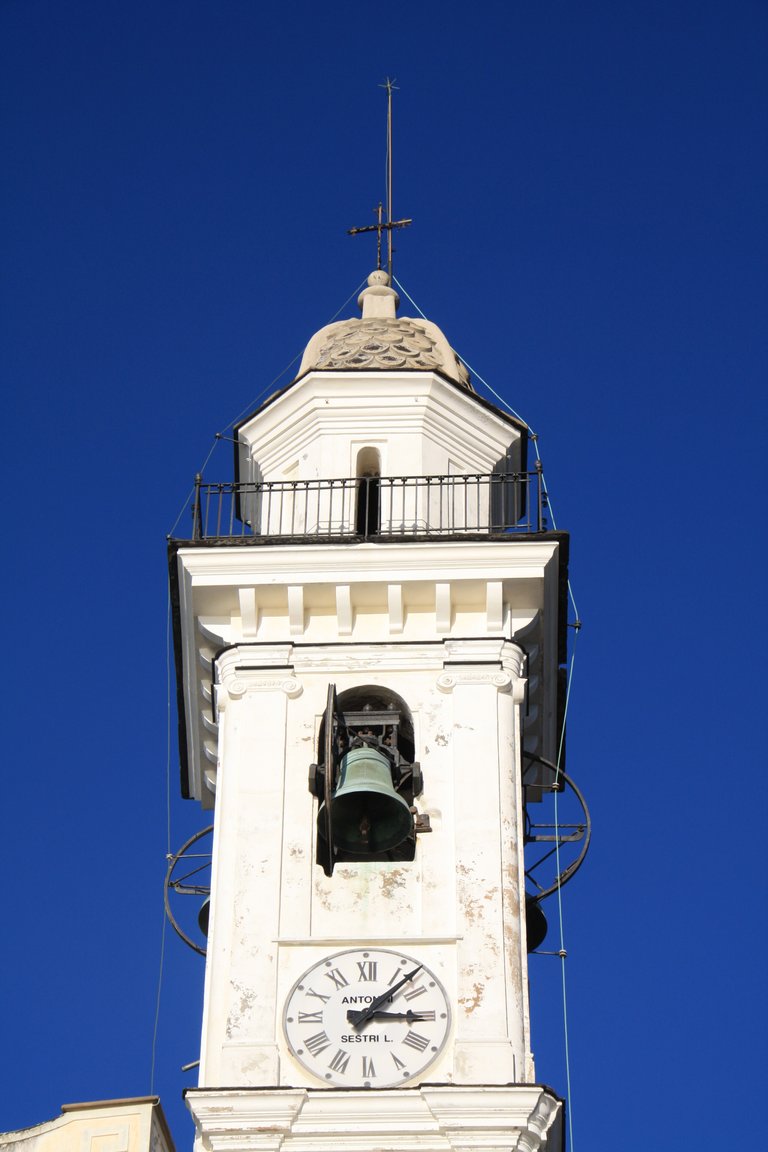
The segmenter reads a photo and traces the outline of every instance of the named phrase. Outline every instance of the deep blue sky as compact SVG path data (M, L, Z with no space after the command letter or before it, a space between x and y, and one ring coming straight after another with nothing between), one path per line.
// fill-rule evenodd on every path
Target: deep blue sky
M572 580L581 617L567 761L589 801L596 830L591 855L563 895L575 1149L719 1148L725 1131L756 1147L765 1120L753 1097L766 1066L765 705L764 482L766 391L767 4L744 0L601 0L486 3L261 4L250 0L1 0L0 11L2 298L6 646L4 951L0 1009L8 1061L0 1079L0 1130L43 1121L69 1101L148 1093L162 918L167 714L165 541L216 433L249 407L372 270L375 246L344 231L367 221L384 188L384 76L396 76L395 212L415 221L398 239L396 275L454 346L537 431L559 526L572 532ZM155 1080L181 1149L191 1147L179 1065L197 1058L203 964L172 937L167 943ZM530 965L538 1078L565 1092L559 961L541 956ZM193 804L180 801L173 758L172 845L203 823ZM210 479L231 477L229 446L220 443L205 472Z

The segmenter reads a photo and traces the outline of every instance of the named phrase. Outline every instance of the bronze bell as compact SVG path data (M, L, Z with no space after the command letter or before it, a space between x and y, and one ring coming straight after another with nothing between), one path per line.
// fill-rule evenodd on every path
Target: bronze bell
M210 909L210 895L204 901L201 906L198 913L198 925L203 936L208 937Z
M349 752L342 758L340 780L331 802L332 833L335 849L358 854L378 854L392 849L403 842L413 832L413 816L407 803L396 791L393 785L391 768L388 758L374 748L362 747ZM321 835L324 835L323 805L318 823Z
M525 906L527 945L527 951L531 952L536 950L543 942L547 934L548 928L547 920L539 901L534 897L526 894Z

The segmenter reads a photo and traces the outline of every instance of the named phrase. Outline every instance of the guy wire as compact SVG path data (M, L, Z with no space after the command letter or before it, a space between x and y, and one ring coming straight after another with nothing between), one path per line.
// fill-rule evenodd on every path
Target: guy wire
M574 637L569 664L563 719L557 752L554 798L554 818L556 873L559 879L561 873L560 860L558 788L561 760L564 747L564 737L574 669L576 642L581 625L569 577L567 585L569 598L574 612ZM565 962L566 956L562 899L562 886L558 881L557 890L559 933L559 954L561 965L565 1075L568 1104L568 1123L570 1151L574 1152L569 1040ZM489 384L464 357L459 357L473 375L504 408L525 426L533 443L537 461L542 466L537 435L527 422ZM542 467L542 483L553 529L557 530L554 512ZM393 276L393 281L423 319L427 317L400 282Z

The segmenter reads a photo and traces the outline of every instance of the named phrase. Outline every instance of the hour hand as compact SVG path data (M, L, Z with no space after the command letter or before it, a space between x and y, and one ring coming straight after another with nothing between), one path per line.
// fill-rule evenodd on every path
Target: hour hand
M390 1012L377 1010L369 1018L376 1019L405 1020L409 1022L422 1020L435 1017L428 1017L426 1013L424 1014L409 1010L405 1012ZM363 1013L352 1010L348 1010L347 1015L347 1020L353 1024L358 1022Z

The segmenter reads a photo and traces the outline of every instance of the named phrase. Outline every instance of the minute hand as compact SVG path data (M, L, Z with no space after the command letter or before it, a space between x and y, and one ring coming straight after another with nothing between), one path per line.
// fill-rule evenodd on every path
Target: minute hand
M420 964L410 972L405 975L399 982L382 994L374 999L366 1008L355 1014L354 1022L354 1027L357 1028L373 1016L376 1011L392 997L402 987L416 976L424 965Z
M376 1019L405 1020L412 1022L433 1018L434 1014L421 1013L410 1010L404 1012L398 1012L376 1011L374 1015ZM348 1021L354 1022L360 1013L350 1010L347 1014Z

